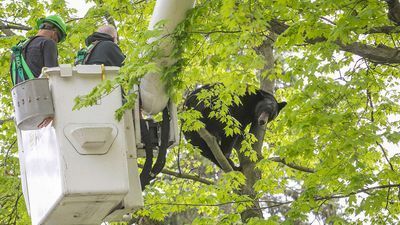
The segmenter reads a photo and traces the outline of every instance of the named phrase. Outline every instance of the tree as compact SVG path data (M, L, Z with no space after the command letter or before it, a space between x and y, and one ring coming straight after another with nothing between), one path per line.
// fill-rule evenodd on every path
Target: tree
M368 221L374 224L393 224L399 221L399 194L400 182L398 174L400 160L397 145L400 139L399 126L399 55L398 0L385 1L375 0L342 1L324 0L309 1L261 0L199 0L184 22L170 35L175 42L175 57L179 59L172 67L161 69L172 99L180 106L187 90L192 90L199 84L222 82L227 88L209 94L219 96L220 118L230 121L226 110L250 86L271 89L270 81L275 80L276 97L289 103L277 120L269 124L262 143L244 131L246 138L235 159L246 165L246 173L221 171L199 156L199 152L183 140L180 146L170 150L164 172L145 190L145 207L137 212L134 217L148 217L153 220L167 220L177 214L188 211L197 216L191 224L298 224L320 220L328 224L361 224ZM9 66L9 47L21 39L22 30L32 35L36 18L44 15L45 11L57 12L66 18L70 27L67 41L60 45L59 55L61 63L71 63L84 38L103 22L116 24L119 30L121 48L127 53L126 65L117 81L126 89L147 72L158 69L151 62L157 54L157 46L163 39L151 44L147 43L148 37L157 36L157 31L147 32L147 26L155 1L123 1L96 0L84 18L73 18L74 10L61 0L50 2L38 1L16 1L1 3L0 19L1 106L0 119L11 117ZM7 224L26 224L27 218L19 188L14 127L12 123L4 122L0 134L1 155L0 222ZM201 129L196 121L196 112L186 111L181 106L179 114L183 122L183 129ZM81 107L101 93L101 89L81 101ZM236 127L228 122L226 132L239 132ZM256 137L264 137L262 128L246 128L258 130Z

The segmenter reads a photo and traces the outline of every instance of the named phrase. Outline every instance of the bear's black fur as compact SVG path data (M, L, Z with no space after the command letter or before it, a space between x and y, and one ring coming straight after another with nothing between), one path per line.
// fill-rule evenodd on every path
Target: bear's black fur
M250 123L258 123L263 126L266 122L266 115L268 115L268 122L269 122L276 118L280 111L286 104L286 102L277 102L273 95L261 90L258 90L254 93L250 94L248 93L240 98L242 104L230 106L229 111L230 115L240 122L242 130ZM236 167L230 158L231 153L234 146L236 147L243 140L241 136L236 134L232 136L226 136L224 129L226 125L217 120L215 117L209 119L209 115L212 110L205 106L203 102L197 99L197 94L206 89L209 90L213 88L213 85L206 85L190 93L185 102L185 106L189 109L194 109L202 113L202 118L199 120L204 123L207 131L216 137L222 151L228 161L234 169L239 170L239 167ZM196 131L186 131L184 134L187 140L191 140L191 144L200 148L202 155L210 160L220 167L221 166L216 159L207 144Z

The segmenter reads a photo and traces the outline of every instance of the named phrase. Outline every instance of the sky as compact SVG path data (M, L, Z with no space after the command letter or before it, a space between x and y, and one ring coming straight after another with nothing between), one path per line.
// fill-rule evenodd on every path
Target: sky
M69 0L65 1L67 2L69 6L78 10L77 15L77 17L83 17L86 13L90 6L95 5L92 3L86 3L86 1L80 0Z

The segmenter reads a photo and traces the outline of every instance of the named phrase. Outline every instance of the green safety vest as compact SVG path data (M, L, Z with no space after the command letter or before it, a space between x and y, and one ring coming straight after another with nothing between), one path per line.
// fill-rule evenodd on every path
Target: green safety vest
M17 45L12 47L11 49L15 58L12 61L12 67L11 72L13 85L16 85L17 79L17 74L21 80L21 81L25 81L25 74L27 75L28 79L32 79L35 78L32 72L28 66L22 54L23 50L26 46L32 39L29 39L24 41L20 41Z
M85 64L89 58L92 51L95 47L100 41L94 41L86 48L84 48L78 51L77 56L76 56L74 65Z

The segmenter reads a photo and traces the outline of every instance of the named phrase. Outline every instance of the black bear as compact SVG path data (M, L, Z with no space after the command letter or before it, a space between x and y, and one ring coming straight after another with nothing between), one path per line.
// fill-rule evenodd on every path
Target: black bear
M267 121L269 122L276 118L280 111L288 103L284 102L278 103L273 95L261 90L258 90L254 93L247 93L240 97L241 103L240 105L232 105L229 109L229 114L240 122L242 130L250 123L258 123L263 126ZM185 102L185 107L188 109L194 109L202 113L202 118L199 120L204 123L206 128L209 133L215 136L223 153L232 167L236 170L240 169L239 167L235 166L230 157L233 147L240 143L242 139L240 135L236 135L226 136L224 129L226 125L216 119L215 117L209 119L209 115L212 110L204 105L205 104L197 99L197 94L206 89L208 90L212 89L214 85L206 85L190 93ZM221 166L206 143L196 131L186 131L184 134L187 140L191 140L191 144L200 148L202 155L210 160L221 168Z

